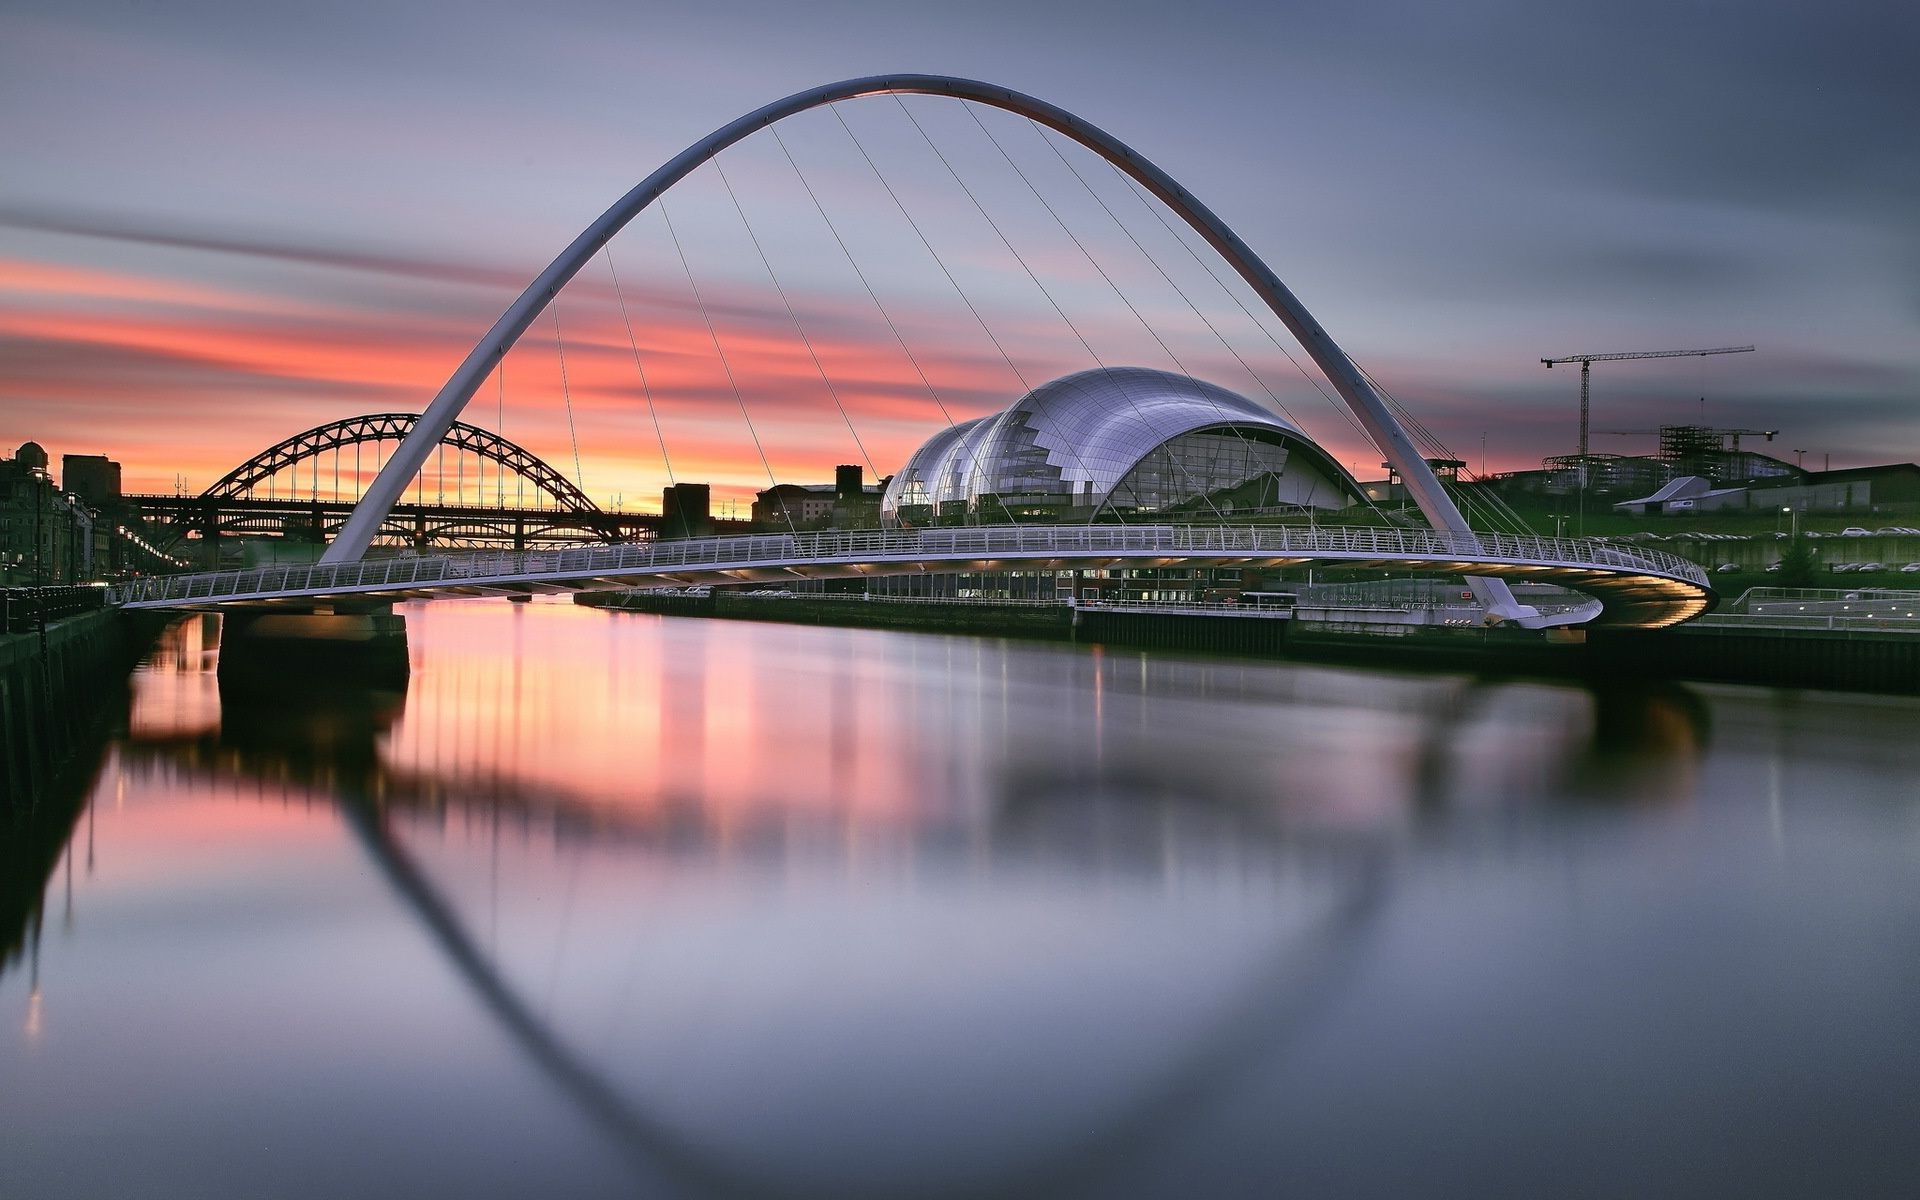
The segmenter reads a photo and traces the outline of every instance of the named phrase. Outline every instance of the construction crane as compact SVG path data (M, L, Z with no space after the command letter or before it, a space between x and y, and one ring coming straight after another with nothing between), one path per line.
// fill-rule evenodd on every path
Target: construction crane
M1584 519L1590 460L1590 434L1589 423L1590 371L1592 362L1700 356L1752 352L1755 346L1745 346L1682 350L1571 355L1539 360L1550 369L1557 364L1579 362L1582 368L1581 373L1578 463L1577 473L1579 497L1576 526L1577 533L1584 535Z
M1579 439L1578 452L1583 462L1589 454L1589 420L1590 370L1592 362L1703 356L1750 352L1756 350L1753 345L1704 349L1571 355L1539 360L1550 369L1557 364L1578 362L1582 365L1581 378Z

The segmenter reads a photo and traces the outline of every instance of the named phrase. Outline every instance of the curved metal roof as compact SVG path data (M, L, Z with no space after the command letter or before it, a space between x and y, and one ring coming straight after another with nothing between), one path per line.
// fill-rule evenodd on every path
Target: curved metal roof
M1002 412L943 429L921 446L889 484L882 502L883 515L890 516L903 506L972 502L982 495L1060 495L1083 507L1104 504L1114 489L1149 454L1177 436L1204 431L1231 432L1287 446L1303 454L1324 474L1354 497L1360 491L1347 472L1293 423L1226 388L1191 377L1138 366L1084 370L1039 386Z

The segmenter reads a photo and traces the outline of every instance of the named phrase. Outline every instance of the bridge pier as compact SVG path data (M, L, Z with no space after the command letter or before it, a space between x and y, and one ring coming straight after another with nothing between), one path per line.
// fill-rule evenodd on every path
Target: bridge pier
M405 618L387 605L332 606L304 609L270 608L229 610L224 613L217 672L221 691L274 692L295 688L364 687L404 691L410 674Z

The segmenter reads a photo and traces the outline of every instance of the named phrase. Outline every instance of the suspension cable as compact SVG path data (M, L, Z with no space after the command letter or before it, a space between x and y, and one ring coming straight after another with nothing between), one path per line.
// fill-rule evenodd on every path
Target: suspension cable
M1026 122L1042 143L1049 148L1146 260L1181 299L1221 345L1265 393L1282 414L1304 430L1304 425L1220 331L1106 202L1038 122L1026 117Z
M974 106L961 102L966 112L1036 199L1047 211L1061 230L1182 375L1196 385L1200 382L1105 269L1094 257L994 134L985 125ZM1215 397L1203 390L1200 395L1219 417L1240 444L1247 457L1247 465L1251 468L1256 461L1252 447L1255 443L1241 428L1233 423L1231 416ZM1213 503L1210 492L1204 497L1224 524L1225 517ZM1175 461L1172 452L1167 451L1169 462Z
M638 348L637 341L611 254L611 239L603 251L616 294L623 321L649 413L661 451L664 466L669 485L677 485L656 405Z
M1332 398L1320 384L1294 357L1263 322L1259 320L1177 231L1173 229L1126 175L1113 167L1116 174L1140 202L1205 270L1248 318L1315 388L1363 439L1372 441L1349 412ZM1453 454L1357 362L1348 356L1355 367L1381 395L1407 427L1410 433L1438 457L1453 459ZM1491 497L1515 529L1522 532L1532 532L1524 519L1497 497ZM1474 508L1474 502L1456 489L1455 498ZM1367 497L1368 506L1384 518L1384 513Z
M873 173L983 332L1015 377L1024 397L1034 390L940 255L850 126L836 104L828 107ZM970 445L968 455L967 478L977 482L979 466L974 450ZM1009 519L1014 520L1013 514L996 487L992 493ZM937 519L939 500L936 494L934 498L935 515Z
M1026 122L1041 142L1049 148L1158 274L1182 300L1196 317L1288 420L1304 432L1307 427L1280 398L1275 390L1238 350L1126 223L1112 208L1043 128L1030 118ZM1360 502L1384 521L1384 517L1364 488L1355 492ZM1147 203L1148 210L1158 216L1157 210ZM1309 374L1308 381L1318 386ZM1351 426L1351 414L1345 414Z
M1456 499L1471 508L1485 507L1490 525L1505 524L1511 532L1530 534L1534 532L1532 525L1495 491L1489 489L1479 498L1480 504L1457 486L1453 493ZM1355 366L1387 401L1423 444L1436 451L1436 456L1453 461L1462 461L1427 427L1360 364L1355 360ZM1484 477L1466 468L1471 479L1484 481Z
M1112 372L1027 263L937 146L897 94L893 98L979 213L1022 269L1094 361L1098 369L1114 382L1144 425L1147 420L1126 381ZM1224 518L1209 496L1202 496L1223 525ZM1092 479L1092 471L1086 473ZM1109 492L1109 503L1113 495Z
M559 369L576 471L575 481L585 492L585 487L568 381L556 296L554 303L549 306L549 311L552 315L559 361Z
M1256 329L1293 365L1296 370L1367 445L1372 445L1371 437L1353 414L1327 391L1318 378L1308 371L1291 352L1252 311L1232 288L1170 223L1139 186L1117 167L1110 163L1109 167L1141 204L1196 263L1206 272Z
M723 349L714 324L699 290L686 255L672 223L663 197L655 204L660 210L705 325L757 452L767 473L771 488L778 488L778 483L758 434L754 427L744 399ZM788 506L776 496L775 500L792 533L798 533Z
M834 385L829 376L775 272L724 170L720 157L716 155L712 162L747 233L750 241L767 272L798 336L848 428L859 454L876 480L879 473Z
M833 221L775 125L769 130L824 223L891 333L949 428L955 427L956 422L886 308ZM1018 517L1003 504L1003 509L1013 524L1018 524ZM902 480L902 489L915 481ZM937 498L934 505L937 517Z
M923 386L949 426L955 425L952 415L934 387L874 289L868 278L856 260L781 136L777 126L770 126L768 131L773 136L812 202L898 344L919 377Z

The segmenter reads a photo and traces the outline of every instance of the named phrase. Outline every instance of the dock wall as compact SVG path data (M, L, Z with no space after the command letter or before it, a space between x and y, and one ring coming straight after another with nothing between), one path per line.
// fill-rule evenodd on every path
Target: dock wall
M47 793L67 765L97 741L102 724L123 708L127 674L166 622L159 616L98 609L48 621L43 634L35 625L0 635L0 792L0 810L21 809Z
M1667 630L1593 630L1550 640L1535 631L1501 628L1408 628L1392 636L1333 623L1253 619L1222 614L1076 610L1063 605L871 601L803 596L777 597L655 595L635 592L581 594L578 604L660 614L1065 640L1087 643L1358 665L1592 679L1688 680L1745 683L1766 686L1920 694L1920 637L1853 630L1793 630L1684 626Z

